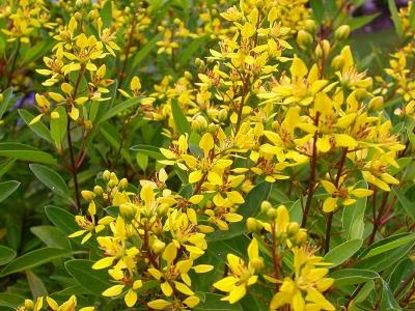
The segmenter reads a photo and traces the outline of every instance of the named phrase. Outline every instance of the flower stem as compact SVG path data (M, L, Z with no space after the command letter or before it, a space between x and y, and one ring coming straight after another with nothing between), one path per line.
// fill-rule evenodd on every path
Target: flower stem
M314 134L312 150L312 154L310 160L310 176L307 193L307 199L303 213L302 222L301 227L305 228L307 223L308 215L310 210L312 199L314 192L316 176L317 160L317 147L318 131L316 130ZM318 126L319 120L319 112L317 112L315 118L315 125Z
M14 53L10 70L8 74L6 88L7 88L11 85L13 77L13 75L16 65L18 56L20 51L21 43L20 38L17 42L17 44L16 49Z

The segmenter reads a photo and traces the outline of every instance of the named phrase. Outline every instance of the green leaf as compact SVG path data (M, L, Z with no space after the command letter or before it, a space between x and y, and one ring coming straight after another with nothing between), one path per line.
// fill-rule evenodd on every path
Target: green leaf
M100 9L101 16L103 23L104 28L110 28L112 24L112 1L108 0L104 3L104 4L101 10Z
M45 40L39 40L35 45L30 47L23 55L22 59L20 62L20 66L36 61L36 60L45 55L50 51L55 44L55 42L52 38L48 38Z
M0 178L10 170L13 166L16 160L12 159L8 159L0 163Z
M353 31L359 29L370 23L372 21L377 17L381 14L380 13L376 13L374 14L361 16L350 19L347 23L350 27L352 32Z
M324 17L324 13L325 9L324 8L323 1L321 0L310 0L310 4L312 11L313 19L314 19L316 23L320 25L323 21Z
M221 300L224 296L218 294L203 292L197 293L201 300L200 304L193 308L194 311L243 311L243 310L242 306L238 303L232 304L230 304L226 301L221 301Z
M38 150L31 146L19 143L0 143L0 156L2 156L14 159L25 161L56 165L57 161L49 154L45 152Z
M325 261L333 264L332 268L333 267L335 267L341 264L350 258L361 248L362 244L362 240L360 239L353 239L348 241L347 241L339 245L338 245L329 251L324 257Z
M0 265L4 265L8 263L16 257L16 252L12 249L2 245L0 245Z
M24 303L25 298L21 296L15 294L5 293L0 293L0 306L2 307L6 307L16 309L21 305Z
M367 282L369 280L374 280L380 278L380 276L377 272L370 270L366 269L362 269L346 268L348 269L343 269L330 273L330 277L334 278L336 286L340 286L351 285L359 284Z
M171 104L172 113L175 124L180 134L190 133L191 131L191 127L189 122L180 107L177 101L173 100Z
M360 198L354 205L348 206L343 209L342 218L342 226L344 231L346 235L345 238L346 240L359 239L363 238L365 223L364 218L365 216L365 212L367 204L367 198ZM363 188L367 189L367 183L361 181L354 186L357 188Z
M55 111L59 113L59 118L55 119L52 118L50 121L50 133L55 145L58 150L62 150L62 142L67 132L67 119L68 117L64 107L60 106L62 107L58 107Z
M61 208L51 205L49 205L45 207L45 212L49 220L61 231L65 234L68 235L75 232L79 230L79 227L75 221L74 216L69 212Z
M115 116L116 116L123 111L133 107L139 105L141 101L141 98L129 98L131 99L127 99L127 100L115 105L101 117L98 121L98 123L101 123Z
M57 172L50 168L46 166L37 164L29 164L30 169L34 174L41 182L55 193L60 196L66 198L70 198L69 189L66 184L64 180Z
M402 37L403 33L403 29L402 22L399 16L398 10L396 5L395 0L388 0L388 2L389 10L391 14L391 18L393 22L396 32L398 35L398 36Z
M402 310L398 303L395 299L393 294L390 289L388 284L386 281L382 280L382 296L380 308L381 311L400 311Z
M44 243L49 247L56 248L66 249L70 249L70 243L68 238L57 228L52 226L45 226L47 225L42 226L30 227L31 232L35 235Z
M372 248L362 259L364 259L372 257L392 250L407 244L409 243L413 243L415 240L415 233L410 234L391 241L387 243L381 245L377 247Z
M112 146L114 150L118 151L120 148L120 140L119 133L116 128L111 125L111 124L107 122L101 126L100 129L100 133L107 142ZM128 149L124 148L121 148L121 152L120 153L123 158L127 160L127 162L132 163Z
M0 118L1 120L4 114L10 107L13 103L12 99L13 97L13 93L12 88L9 88L2 92L3 96L3 100L1 101L0 102Z
M396 196L398 199L398 200L402 207L405 211L412 219L413 220L415 220L415 211L414 204L411 202L409 200L405 195L403 192L402 194L400 190L394 187L393 186L392 191Z
M141 144L130 147L130 150L136 151L143 154L147 155L147 156L156 160L160 160L165 159L163 155L160 152L159 148L151 145L146 145Z
M91 268L94 263L93 261L78 259L74 259L69 261L65 262L65 267L68 272L79 284L82 287L92 294L100 296L102 292L113 284L109 282L108 278L108 274L106 270L94 270Z
M22 109L19 109L18 112L20 116L23 120L34 133L41 138L51 143L52 143L52 139L49 131L45 124L40 121L35 123L35 124L30 125L30 123L35 116L26 110Z
M6 266L1 270L0 275L2 277L18 272L33 268L39 266L43 264L62 257L66 257L71 255L71 252L66 250L46 247L29 252L17 258L12 261Z
M128 67L134 69L130 71L130 74L127 80L129 81L136 71L136 67L140 64L151 51L156 47L156 43L161 39L163 34L161 33L160 33L155 36L136 52L134 57L131 62L131 66Z
M192 40L192 42L186 46L186 48L182 50L179 54L179 62L182 66L186 66L188 62L192 59L194 54L199 51L202 45L209 40L209 36L205 35Z
M13 180L8 181L0 182L0 202L4 201L6 199L14 192L19 188L20 184L20 182Z
M415 30L415 7L414 3L412 3L408 18L409 22L410 20L410 25L411 29Z
M43 282L36 274L29 270L26 270L26 274L28 282L32 295L32 297L36 299L38 297L47 296L48 294L47 290Z

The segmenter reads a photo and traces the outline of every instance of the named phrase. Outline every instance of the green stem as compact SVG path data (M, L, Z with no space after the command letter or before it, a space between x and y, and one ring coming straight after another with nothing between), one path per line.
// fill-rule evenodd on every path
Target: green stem
M15 52L13 56L12 63L10 70L8 74L6 88L7 88L11 85L14 71L16 66L18 55L20 51L21 43L20 39L18 39L16 48Z

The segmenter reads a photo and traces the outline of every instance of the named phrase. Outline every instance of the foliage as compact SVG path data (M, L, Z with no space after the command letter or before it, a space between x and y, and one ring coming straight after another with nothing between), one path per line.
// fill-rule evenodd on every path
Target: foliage
M283 0L206 1L201 0L91 1L6 0L0 3L0 65L2 90L0 100L0 198L2 213L0 220L0 310L262 310L412 310L415 306L414 220L415 136L415 4L398 10L393 0L388 2L395 31L392 37L397 46L378 45L376 35L352 33L376 17L352 17L363 1Z

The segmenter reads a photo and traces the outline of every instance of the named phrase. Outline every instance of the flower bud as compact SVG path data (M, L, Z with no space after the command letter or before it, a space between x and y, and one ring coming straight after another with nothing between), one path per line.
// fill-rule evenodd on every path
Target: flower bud
M109 170L105 170L103 173L103 178L105 181L109 181L111 176L111 174Z
M212 123L210 124L209 124L208 128L208 132L214 134L217 132L217 125Z
M151 246L152 251L156 254L160 254L165 248L166 244L158 239L155 239Z
M315 31L317 26L316 25L315 21L311 19L307 20L305 20L304 23L305 30L309 32L310 33L314 33Z
M266 213L266 214L269 218L273 219L277 218L278 215L277 210L278 209L273 208L269 208Z
M121 216L127 220L129 220L135 217L136 211L136 206L132 203L124 203L119 206L119 211Z
M228 113L226 109L221 109L219 112L218 117L219 121L223 122L227 120L228 116Z
M297 34L297 38L296 39L297 43L301 49L305 50L310 46L313 41L313 36L312 38L311 34L304 30L300 30Z
M343 40L348 38L350 34L351 29L349 25L342 25L336 30L334 35L335 39L339 40Z
M192 121L191 125L193 130L202 132L203 131L207 128L208 124L206 118L201 115L197 115Z
M246 227L249 232L256 232L262 229L262 227L261 225L255 218L249 217L246 222Z
M295 238L295 242L298 244L302 244L306 242L307 240L307 234L305 230L301 230L296 234Z
M82 193L81 194L85 201L89 202L95 199L96 195L94 192L86 190L84 190L80 192Z
M376 110L381 109L383 105L384 101L383 97L381 96L377 96L373 98L372 98L369 103L368 106L369 109Z
M332 68L335 70L340 70L344 65L344 57L342 55L338 55L334 57L331 63Z
M96 195L97 196L101 196L103 193L104 192L102 187L98 185L96 185L93 190Z
M267 213L268 210L272 208L272 206L270 202L268 201L262 201L260 208L262 213Z
M126 178L122 178L119 182L118 185L118 189L121 190L125 190L127 188L128 184L128 180Z
M296 222L291 222L287 227L287 233L292 236L296 235L300 229L300 225Z
M327 57L330 51L330 44L328 40L321 40L317 45L315 51L315 53L318 58Z

